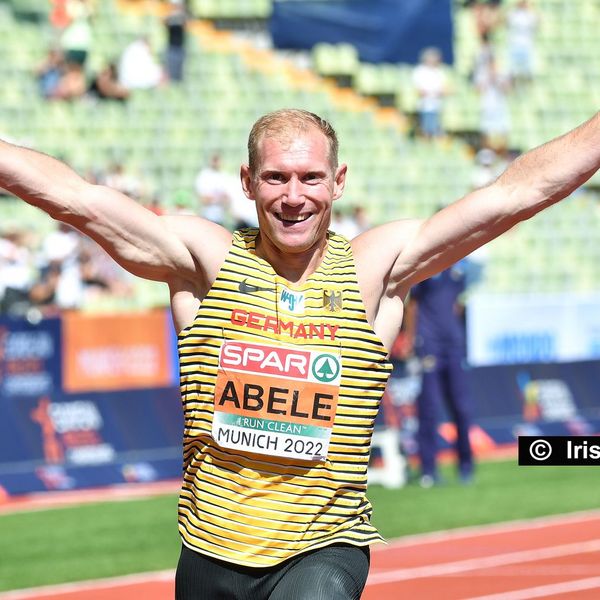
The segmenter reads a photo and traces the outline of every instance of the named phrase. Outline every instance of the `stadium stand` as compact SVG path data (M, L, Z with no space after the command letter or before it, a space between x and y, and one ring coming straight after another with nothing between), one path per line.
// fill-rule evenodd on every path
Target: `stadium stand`
M146 181L150 195L158 198L167 211L173 209L182 190L192 191L194 176L212 151L220 151L225 168L234 173L245 159L246 136L250 125L261 113L284 106L307 108L331 120L339 132L343 158L351 167L345 203L366 206L371 223L402 217L423 217L472 188L475 150L464 140L477 133L479 101L469 78L478 45L470 10L457 4L455 14L455 64L448 68L453 90L443 115L446 138L433 144L413 136L410 125L416 99L411 83L411 65L362 64L351 46L320 44L314 48L309 59L314 71L277 52L253 45L249 38L222 30L223 24L264 23L271 9L268 0L190 2L195 19L189 26L190 36L184 83L133 93L127 102L100 102L86 98L71 102L47 101L38 95L34 73L53 40L48 20L48 3L29 0L13 0L0 6L0 30L7 59L0 62L0 136L61 157L83 173L100 172L116 161ZM593 113L600 102L599 40L593 28L600 15L598 2L572 4L566 0L540 0L536 6L543 17L538 42L535 79L525 93L509 98L512 125L509 146L519 152L564 131ZM523 291L590 290L600 287L600 259L593 235L598 231L597 179L558 210L550 209L532 227L527 223L489 246L488 265L482 287L491 292ZM143 34L159 54L165 46L164 31L160 17L165 7L159 1L96 1L92 24L94 44L86 67L88 77L119 55L128 42ZM4 197L0 209L10 222L26 223L45 233L51 225L28 207ZM134 303L145 306L163 302L162 290L142 282ZM501 27L494 38L505 62L506 40Z

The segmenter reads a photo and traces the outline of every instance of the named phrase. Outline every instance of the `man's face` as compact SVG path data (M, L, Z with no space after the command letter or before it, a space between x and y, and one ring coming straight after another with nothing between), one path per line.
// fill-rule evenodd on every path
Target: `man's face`
M242 182L246 195L256 203L262 243L283 253L297 254L310 251L323 246L330 223L332 202L341 196L345 184L346 165L342 165L334 171L329 159L329 145L326 136L315 128L301 133L295 137L287 136L283 139L265 137L260 144L260 157L257 173L251 173L245 164L241 169Z

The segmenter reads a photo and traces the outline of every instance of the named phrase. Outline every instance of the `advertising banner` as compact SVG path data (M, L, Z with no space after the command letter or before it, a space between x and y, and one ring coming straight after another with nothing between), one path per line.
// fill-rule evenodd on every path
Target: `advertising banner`
M86 488L129 482L143 482L181 477L181 445L183 422L177 376L174 332L168 311L158 310L150 312L112 315L65 314L62 319L51 319L32 324L26 321L5 319L0 321L0 494L15 495L38 491Z
M175 381L175 369L169 349L170 323L167 312L162 309L140 313L105 315L87 315L74 312L65 314L63 319L64 343L63 347L64 367L64 391L71 393L89 391L103 391L160 387L172 385Z
M470 437L476 455L483 456L515 444L520 435L590 435L600 433L600 361L583 361L568 363L535 363L471 368L467 372L472 399L473 424ZM418 452L416 437L419 422L415 404L420 391L420 378L418 364L414 361L406 363L400 361L395 364L388 388L388 402L384 402L378 421L381 426L395 419L399 422L400 439L403 451L409 456ZM440 406L439 450L450 450L456 438L456 432L447 406Z
M168 478L176 478L181 476L181 439L183 426L178 392L173 388L169 389L69 395L58 393L37 397L3 399L0 423L0 484L9 495L16 495L36 491L77 489L129 482L145 482Z
M48 319L37 324L33 324L24 319L0 318L0 398L8 398L22 396L46 394L61 389L61 324L59 319Z
M478 293L469 298L467 314L467 324L469 363L474 366L544 362L573 362L600 358L600 294L488 294Z

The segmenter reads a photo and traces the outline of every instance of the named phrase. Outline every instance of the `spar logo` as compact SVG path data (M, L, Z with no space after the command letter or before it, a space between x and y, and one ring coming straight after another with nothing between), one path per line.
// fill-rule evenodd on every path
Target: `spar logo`
M312 372L313 376L316 380L325 383L333 382L339 375L341 367L339 358L331 354L322 354L316 357L312 365Z
M265 375L285 376L300 379L308 380L311 352L297 349L227 341L222 347L220 359L220 367L227 370L226 368Z
M325 353L321 351L307 350L290 346L274 346L237 341L226 341L221 348L219 367L224 373L229 370L250 373L267 376L283 377L328 384L334 384L339 382L341 370L341 358L332 353Z

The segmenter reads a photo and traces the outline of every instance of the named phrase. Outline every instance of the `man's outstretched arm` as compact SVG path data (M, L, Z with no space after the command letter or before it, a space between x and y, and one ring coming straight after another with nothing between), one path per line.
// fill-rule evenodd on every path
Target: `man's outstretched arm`
M471 193L440 211L412 230L411 236L401 247L392 272L392 280L406 288L446 268L484 244L497 237L518 223L529 218L569 195L591 177L600 167L600 112L592 118L573 130L522 155L513 162L495 182Z
M122 193L108 187L90 184L62 162L42 153L0 141L0 186L57 219L73 226L96 241L121 265L134 274L145 278L168 282L174 278L199 278L206 270L206 265L199 264L198 258L192 254L185 238L194 238L192 231L187 237L185 232L194 228L197 239L199 231L210 239L211 235L225 237L215 225L199 218L189 217L189 223L172 227L171 220L159 217Z

